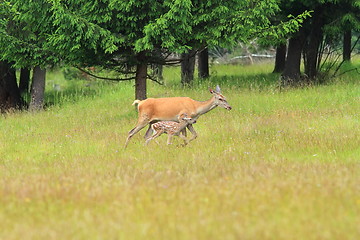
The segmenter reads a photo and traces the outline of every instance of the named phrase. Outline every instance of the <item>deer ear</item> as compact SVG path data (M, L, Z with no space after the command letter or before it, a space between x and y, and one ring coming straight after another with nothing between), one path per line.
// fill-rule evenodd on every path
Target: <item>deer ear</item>
M219 86L218 84L216 87L216 92L220 93L221 91L220 87Z
M182 119L187 117L187 114L185 113L183 113L178 117Z

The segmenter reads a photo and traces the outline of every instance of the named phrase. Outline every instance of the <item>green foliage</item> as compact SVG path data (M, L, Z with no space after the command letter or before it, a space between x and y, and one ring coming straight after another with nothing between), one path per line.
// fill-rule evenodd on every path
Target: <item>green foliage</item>
M355 32L360 32L360 5L358 0L350 0L348 1L341 1L335 6L333 11L329 12L328 18L332 20L325 26L325 33L329 35L329 40L333 40L339 38L345 30L352 30Z
M283 14L297 14L300 12L307 10L315 11L320 8L325 9L324 17L325 27L329 32L335 32L342 33L344 29L353 29L359 32L360 26L360 5L359 0L307 0L300 3L297 1L282 1L280 5ZM308 22L312 22L310 18Z
M288 37L295 33L302 27L305 20L311 18L312 11L305 10L304 12L296 16L290 14L286 17L287 21L281 21L276 25L269 25L267 30L263 32L263 33L259 35L260 38L259 43L262 45L277 45L281 43L284 43Z
M19 67L26 67L38 65L44 66L57 63L60 59L49 49L47 39L48 34L52 31L52 18L49 11L49 3L46 1L21 1L9 0L0 5L1 12L6 12L6 19L3 18L0 27L0 47L2 50L0 58L13 62Z
M1 57L14 61L19 65L44 64L54 64L62 61L72 65L81 65L85 66L98 65L110 68L117 68L126 73L138 60L136 56L138 52L147 51L147 62L164 63L159 52L185 52L189 49L197 49L209 45L231 45L237 40L246 40L263 35L270 38L279 38L299 27L299 23L307 14L298 16L278 27L273 27L268 17L274 16L279 9L276 0L260 1L246 1L240 0L218 1L163 0L165 1L137 0L126 1L114 0L97 1L93 0L46 0L36 1L8 0L1 5L1 11L8 11L7 7L13 9L8 20L2 20L2 26L0 32L0 44L4 51Z

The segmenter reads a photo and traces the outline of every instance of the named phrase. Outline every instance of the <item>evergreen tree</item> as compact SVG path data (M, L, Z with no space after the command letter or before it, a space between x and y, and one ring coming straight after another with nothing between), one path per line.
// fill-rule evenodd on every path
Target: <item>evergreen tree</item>
M43 100L45 85L45 68L49 65L53 65L59 62L60 58L49 48L47 39L48 35L52 30L52 18L50 8L51 5L45 1L18 1L12 0L4 1L0 5L0 12L2 17L0 23L0 49L2 50L0 54L0 59L11 62L14 67L18 67L30 69L35 65L35 69L44 69L41 71L33 71L33 78L30 105L31 109L37 110L43 108Z
M277 27L271 24L269 17L274 15L278 9L277 0L257 1L231 0L227 1L173 0L154 1L150 0L105 0L101 1L93 0L40 0L36 1L8 0L0 8L4 9L10 7L13 13L0 28L0 47L6 50L1 55L1 59L7 59L22 67L39 66L43 68L47 65L61 62L81 68L89 66L95 66L118 71L120 76L117 80L126 80L135 79L135 97L141 99L146 98L146 80L149 76L147 66L154 63L159 65L179 63L181 59L170 58L174 52L179 54L187 52L191 49L196 53L209 45L228 45L234 43L236 39L244 41L258 36L273 37L280 37L297 28L299 17ZM11 28L5 27L14 22Z
M146 87L146 77L150 77L145 66L149 64L173 64L179 62L183 59L172 59L168 57L172 52L185 53L192 49L195 53L208 45L227 45L233 43L237 39L247 40L259 34L277 35L284 30L276 32L267 18L272 15L278 10L276 1L243 1L239 0L223 1L210 1L170 0L160 1L140 0L125 1L111 0L102 2L87 0L68 0L66 1L53 1L54 22L57 28L56 33L49 39L51 43L67 62L76 63L80 66L100 65L105 68L115 69L126 76L124 80L135 78L136 98L142 99L146 98L146 89L139 89Z

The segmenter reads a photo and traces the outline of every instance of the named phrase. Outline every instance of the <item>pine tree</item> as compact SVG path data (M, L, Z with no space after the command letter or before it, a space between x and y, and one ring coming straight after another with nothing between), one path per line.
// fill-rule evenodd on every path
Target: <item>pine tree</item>
M105 0L101 1L93 0L40 0L36 1L6 0L14 14L8 19L6 24L15 23L13 28L0 27L0 47L4 47L5 52L1 54L3 59L14 61L20 67L38 66L43 67L47 65L61 62L81 68L92 66L97 66L119 72L119 81L135 79L135 97L141 99L146 98L146 79L153 78L149 75L147 65L152 64L161 65L179 63L182 59L170 58L175 53L179 54L187 52L191 49L195 54L208 46L215 45L228 46L239 40L245 41L258 36L275 37L280 37L298 27L298 19L295 18L279 27L273 26L269 20L278 10L277 0L257 1L229 0L230 1L170 0L157 1L149 0ZM4 3L3 9L7 8ZM15 52L10 51L15 48Z

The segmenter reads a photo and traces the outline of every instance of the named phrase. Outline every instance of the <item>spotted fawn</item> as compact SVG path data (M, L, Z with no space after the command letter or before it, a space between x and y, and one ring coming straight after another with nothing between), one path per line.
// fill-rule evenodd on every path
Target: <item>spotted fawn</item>
M164 133L168 134L168 138L167 142L168 146L170 144L173 136L178 136L182 138L185 142L185 146L190 141L184 136L179 133L184 129L190 124L194 124L196 121L195 119L187 117L187 115L186 114L182 114L179 118L179 122L171 121L160 121L152 124L151 127L153 131L153 135L146 140L146 145L152 140L158 137L162 134Z

